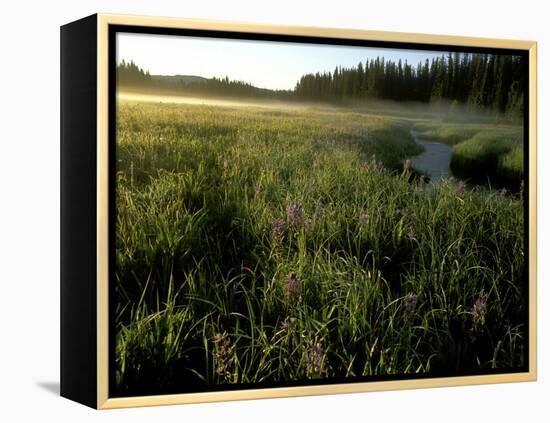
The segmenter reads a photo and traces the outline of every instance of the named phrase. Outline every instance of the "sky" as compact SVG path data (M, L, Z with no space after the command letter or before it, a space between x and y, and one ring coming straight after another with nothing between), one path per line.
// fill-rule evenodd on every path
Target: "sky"
M396 62L400 59L416 66L418 62L432 57L441 56L444 52L380 48L335 46L295 43L205 38L184 36L118 33L116 41L117 53L117 62L132 60L140 67L155 75L194 75L208 78L228 76L230 80L238 80L250 83L258 87L272 89L293 89L301 76L308 73L333 71L336 66L349 67L355 66L360 62L379 56Z

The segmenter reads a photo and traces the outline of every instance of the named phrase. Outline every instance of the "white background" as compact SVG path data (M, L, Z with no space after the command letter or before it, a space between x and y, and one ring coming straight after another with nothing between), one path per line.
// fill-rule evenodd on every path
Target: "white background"
M548 364L549 291L547 286L550 225L547 221L549 174L545 165L550 158L547 140L550 95L545 77L550 74L550 30L544 1L416 0L362 1L332 0L328 2L288 0L166 1L162 0L76 1L70 2L17 0L2 2L0 30L0 99L2 107L0 132L0 422L30 421L148 421L166 419L188 422L249 422L340 421L505 422L541 422L550 420L550 372ZM531 383L342 395L135 409L97 412L58 397L59 365L59 25L96 12L105 12L242 21L261 23L306 25L537 40L539 44L539 206L539 382Z

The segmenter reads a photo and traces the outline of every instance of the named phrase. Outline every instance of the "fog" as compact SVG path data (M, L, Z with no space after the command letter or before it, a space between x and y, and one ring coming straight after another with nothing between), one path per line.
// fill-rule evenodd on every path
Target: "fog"
M400 102L389 100L384 100L371 99L345 103L347 107L351 108L356 111L372 114L377 114L398 117L403 119L418 120L437 120L449 122L464 123L521 123L519 122L512 122L503 115L492 110L474 109L454 101L442 100L432 103L408 102Z
M436 120L461 123L521 123L519 122L511 122L503 116L492 111L476 110L471 110L468 106L443 100L435 103L400 102L388 100L371 99L358 101L347 101L336 104L323 102L292 101L230 97L221 97L159 94L151 93L142 93L119 91L117 95L117 100L156 103L165 103L199 105L225 107L245 107L300 111L315 110L330 112L331 111L364 113L370 115L379 115L414 121Z
M320 106L320 104L299 102L286 102L275 100L258 100L247 98L227 98L205 97L199 97L172 95L163 95L135 93L121 92L116 94L118 100L143 102L162 103L185 104L214 106L229 107L256 107L286 110L306 110L306 109ZM334 108L327 105L327 108Z

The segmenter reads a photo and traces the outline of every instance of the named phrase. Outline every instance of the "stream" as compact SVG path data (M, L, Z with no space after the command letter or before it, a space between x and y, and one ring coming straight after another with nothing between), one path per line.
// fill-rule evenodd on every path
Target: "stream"
M424 147L424 152L416 156L410 158L413 168L430 176L432 183L438 183L441 179L452 176L450 164L452 153L452 146L440 142L423 140L417 137L417 132L411 129L411 134L416 142Z

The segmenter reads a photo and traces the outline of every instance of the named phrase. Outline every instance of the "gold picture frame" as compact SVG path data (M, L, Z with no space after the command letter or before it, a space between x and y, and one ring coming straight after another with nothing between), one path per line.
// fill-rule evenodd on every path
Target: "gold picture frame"
M96 130L88 136L95 139L92 150L95 155L95 172L89 176L96 186L89 201L95 202L95 208L88 221L95 237L94 247L86 259L92 268L88 289L76 294L74 290L74 260L70 264L72 252L79 241L70 241L62 235L62 266L69 266L62 273L62 395L98 409L224 401L392 390L533 381L537 380L537 261L537 44L533 41L525 41L471 37L346 29L269 25L189 19L98 14L85 20L86 30L81 30L84 20L66 25L61 33L68 39L79 39L78 43L62 42L62 100L66 99L67 108L62 110L62 124L71 127L63 132L68 144L77 133L74 127L74 106L79 100L70 98L69 92L74 89L76 83L70 82L63 89L63 77L70 81L77 77L63 67L63 56L67 66L71 65L82 49L96 48L87 54L96 67L94 71L96 86L91 90L89 106L95 101L95 114L85 126ZM114 77L109 74L109 26L210 30L237 33L245 33L376 41L473 48L510 49L527 51L529 64L528 87L528 150L529 154L528 183L528 272L529 276L528 303L528 368L526 372L363 382L218 391L178 394L123 397L109 397L109 246L112 239L109 230L109 149L109 122L110 116L109 85ZM91 292L95 296L85 317L78 317L68 303L78 301ZM86 349L93 341L96 352L77 364L72 357L80 351L74 344L78 342ZM69 187L63 192L63 180L70 177L70 163L66 174L62 174L62 194L67 200L67 210L74 202ZM69 163L76 153L67 151L63 162ZM77 224L61 223L66 226L65 235ZM80 318L84 319L81 325L71 326L69 319L78 324ZM90 113L90 107L80 113ZM96 384L91 383L94 373ZM86 337L85 343L78 337ZM89 325L95 321L95 328Z

